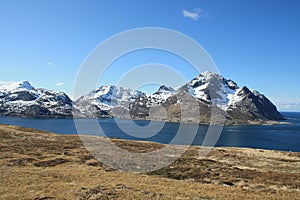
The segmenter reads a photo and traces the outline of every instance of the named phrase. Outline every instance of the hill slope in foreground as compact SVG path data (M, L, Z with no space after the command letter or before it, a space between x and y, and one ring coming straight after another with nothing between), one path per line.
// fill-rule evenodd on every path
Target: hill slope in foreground
M171 165L157 171L145 174L123 172L112 169L100 163L85 149L77 135L61 135L30 129L4 125L0 125L0 172L1 176L0 195L1 199L127 199L300 199L300 153L236 148L215 148L204 158L198 159L198 147L191 147L184 155ZM161 148L164 144L145 142L118 140L114 138L113 142L121 148L136 152L145 152ZM93 140L104 140L101 138L93 137Z

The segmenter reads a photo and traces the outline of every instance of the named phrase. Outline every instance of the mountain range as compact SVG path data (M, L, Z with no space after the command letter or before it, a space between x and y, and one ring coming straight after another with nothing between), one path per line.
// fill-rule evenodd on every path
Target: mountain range
M260 124L284 119L282 115L278 112L276 107L267 97L255 90L251 90L244 86L240 87L232 80L226 79L219 74L210 72L203 72L191 81L176 89L163 85L153 94L147 94L141 91L115 86L101 86L74 101L71 100L65 93L41 88L35 88L27 81L16 82L4 84L0 86L0 115L5 116L15 116L37 118L69 118L73 117L86 118L94 118L111 117L137 119L146 119L168 121L180 121L182 116L181 104L185 104L186 108L192 112L197 105L200 112L200 116L196 115L187 120L191 122L209 123L212 117L211 112L212 108L216 112L223 113L227 124L247 124L251 123ZM196 104L190 104L182 97L189 96Z

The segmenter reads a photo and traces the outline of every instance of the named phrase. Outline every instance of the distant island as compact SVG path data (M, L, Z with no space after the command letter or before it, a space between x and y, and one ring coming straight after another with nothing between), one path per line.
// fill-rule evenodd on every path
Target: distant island
M154 93L149 95L141 91L114 86L102 86L79 98L73 102L64 92L55 91L42 88L35 88L27 81L16 82L7 84L0 86L0 116L15 116L33 118L99 118L110 117L151 120L168 121L172 121L176 122L181 121L181 104L185 104L191 111L195 109L184 101L183 95L194 99L198 106L200 112L200 116L194 116L188 119L188 122L210 123L212 108L215 112L222 113L225 117L225 124L230 125L253 124L275 124L284 119L272 102L262 94L255 90L251 90L244 86L240 87L232 80L226 79L219 74L210 72L203 72L195 78L177 89L163 85Z

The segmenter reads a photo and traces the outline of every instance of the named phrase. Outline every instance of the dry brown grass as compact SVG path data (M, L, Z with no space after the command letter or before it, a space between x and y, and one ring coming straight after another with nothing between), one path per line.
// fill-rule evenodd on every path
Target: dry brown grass
M153 172L145 174L131 173L114 170L96 160L83 146L78 136L74 135L58 135L31 129L10 126L0 125L0 175L1 179L0 192L0 199L114 199L300 199L300 153L236 148L215 148L204 158L198 158L199 147L192 147L180 158L169 166ZM135 152L148 152L161 148L163 144L120 140L114 139L113 142L123 149ZM101 142L102 138L96 138Z

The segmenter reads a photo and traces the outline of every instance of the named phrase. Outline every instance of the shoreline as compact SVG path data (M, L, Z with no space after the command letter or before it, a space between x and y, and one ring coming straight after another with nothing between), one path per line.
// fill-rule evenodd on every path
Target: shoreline
M285 125L294 124L293 122L283 121L285 120L289 120L289 118L285 118L284 120L277 120L279 121L273 120L248 120L248 122L238 121L240 122L234 121L224 121L224 123L218 124L219 123L212 124L209 122L202 122L196 123L192 121L168 120L170 119L163 120L165 119L160 120L152 119L133 118L127 119L129 118L109 117L93 118L73 117L50 117L46 116L38 117L16 116L6 116L0 115L0 117L14 117L28 119L72 119L76 120L85 119L96 120L107 119L111 119L132 120L140 120L158 122L182 123L192 124L203 125L221 125L226 127L227 126L249 126L254 125L252 126L259 125L271 126L274 125Z

